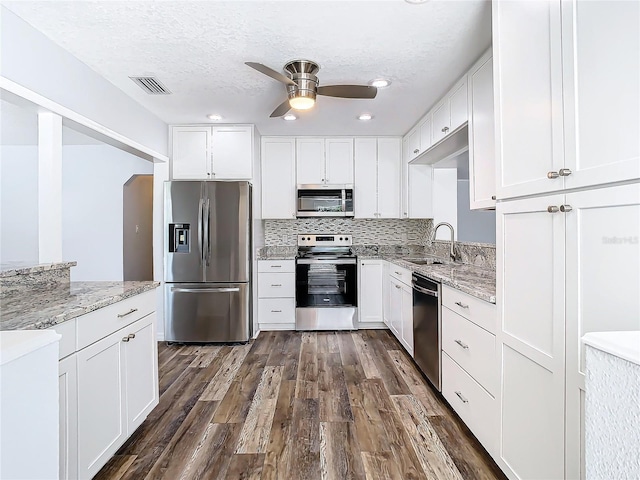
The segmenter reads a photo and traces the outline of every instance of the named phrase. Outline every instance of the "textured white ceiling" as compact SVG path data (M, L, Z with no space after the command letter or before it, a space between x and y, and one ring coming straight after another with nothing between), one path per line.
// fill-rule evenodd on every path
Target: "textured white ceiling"
M220 113L224 118L223 123L255 123L263 135L363 135L404 134L490 44L491 19L489 2L485 0L434 0L414 6L401 0L369 1L297 1L8 1L3 4L168 123L208 123L207 113ZM286 98L285 86L244 65L245 61L261 62L279 71L286 62L296 58L306 58L320 63L320 85L363 83L377 77L388 77L393 83L372 100L355 100L320 97L315 109L300 113L296 122L268 118L272 110ZM145 93L127 77L135 75L152 75L157 77L174 93L169 96L152 96ZM362 112L373 113L374 119L369 123L355 119Z

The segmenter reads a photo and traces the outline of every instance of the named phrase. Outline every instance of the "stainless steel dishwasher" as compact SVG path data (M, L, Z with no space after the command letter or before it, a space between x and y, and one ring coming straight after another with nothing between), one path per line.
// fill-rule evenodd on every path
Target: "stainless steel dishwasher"
M414 360L423 373L437 389L441 392L441 358L440 325L441 321L440 306L440 297L441 285L415 272L412 276L413 294L413 321L414 343Z

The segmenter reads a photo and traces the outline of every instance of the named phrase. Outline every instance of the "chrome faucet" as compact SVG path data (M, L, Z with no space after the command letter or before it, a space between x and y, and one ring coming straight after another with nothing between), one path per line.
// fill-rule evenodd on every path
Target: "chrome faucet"
M443 221L435 226L433 236L433 240L435 240L437 231L440 226L446 226L450 228L451 234L450 256L452 261L456 260L455 256L454 245L454 229L452 225Z

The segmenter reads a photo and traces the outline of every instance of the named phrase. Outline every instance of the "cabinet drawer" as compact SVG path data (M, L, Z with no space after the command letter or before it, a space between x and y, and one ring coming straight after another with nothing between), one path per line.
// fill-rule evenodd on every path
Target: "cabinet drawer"
M258 260L258 273L295 273L295 260Z
M442 349L463 368L479 383L495 397L497 391L497 369L495 361L496 350L495 343L495 336L445 307L442 310Z
M155 289L147 292L134 296L87 314L77 318L77 350L80 350L102 338L107 336L114 332L155 311L156 294Z
M442 358L442 394L449 403L490 454L494 453L497 443L498 428L497 415L497 402L469 375L444 352Z
M76 319L73 319L54 326L52 329L62 336L62 337L59 343L59 359L62 359L76 352Z
M412 282L412 272L409 270L399 266L393 263L389 263L389 268L390 276L398 280L406 285L411 286Z
M295 298L295 274L291 273L260 273L258 277L258 298Z
M291 324L295 323L295 298L262 298L258 300L258 322L261 324Z
M497 314L496 305L477 298L445 285L442 285L442 305L470 320L477 325L494 334L496 333Z

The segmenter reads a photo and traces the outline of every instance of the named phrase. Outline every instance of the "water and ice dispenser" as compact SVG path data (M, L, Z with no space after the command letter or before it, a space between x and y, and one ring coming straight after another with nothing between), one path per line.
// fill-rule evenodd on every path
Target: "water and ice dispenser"
M190 253L190 224L175 224L169 224L169 252L174 253Z

